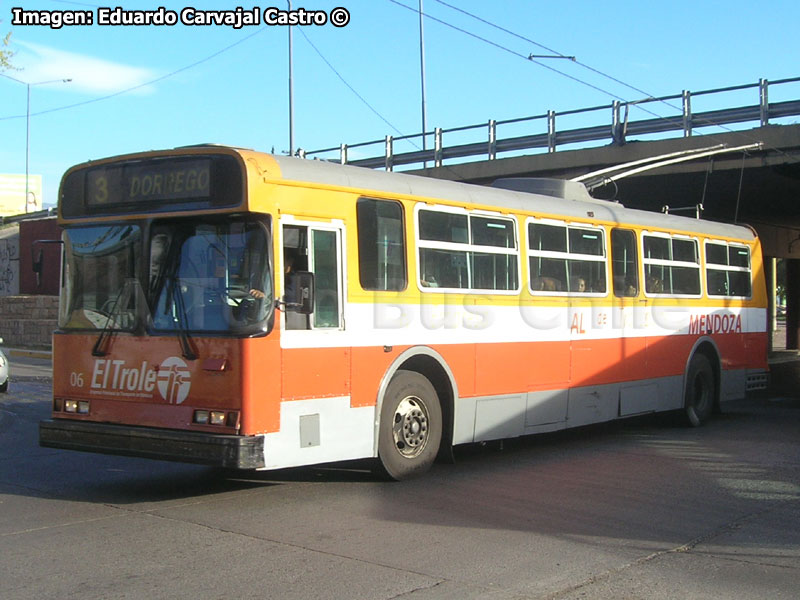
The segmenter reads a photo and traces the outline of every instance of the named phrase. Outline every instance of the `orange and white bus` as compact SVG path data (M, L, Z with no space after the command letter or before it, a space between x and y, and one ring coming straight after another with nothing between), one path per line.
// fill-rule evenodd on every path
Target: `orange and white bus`
M61 181L59 212L65 254L59 325L53 339L53 417L40 424L40 445L249 469L270 469L373 457L391 478L403 479L425 471L437 456L450 457L454 445L553 431L652 412L681 411L692 425L702 424L720 404L766 382L766 294L759 240L751 228L634 210L590 197L582 183L559 181L498 182L501 187L482 187L213 146L119 156L72 167Z

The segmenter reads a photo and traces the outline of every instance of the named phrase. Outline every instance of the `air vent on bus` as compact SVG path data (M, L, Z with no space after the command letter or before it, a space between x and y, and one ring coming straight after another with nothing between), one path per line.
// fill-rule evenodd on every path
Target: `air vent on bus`
M584 184L579 182L553 178L517 177L497 179L492 183L492 187L514 191L544 195L567 200L608 204L608 200L602 200L591 197Z

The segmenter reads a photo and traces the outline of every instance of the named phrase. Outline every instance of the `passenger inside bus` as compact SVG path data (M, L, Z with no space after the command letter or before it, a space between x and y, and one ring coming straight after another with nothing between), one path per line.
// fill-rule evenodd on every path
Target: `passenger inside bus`
M573 277L570 282L570 292L577 293L583 293L587 292L585 280L581 277Z
M561 283L558 279L551 277L537 277L532 280L531 288L535 291L561 291Z
M614 276L613 285L614 283L614 292L617 297L634 297L638 294L638 290L636 286L635 281L631 278L627 278L623 275L621 276Z
M653 276L649 276L646 281L646 291L650 293L664 293L664 286L662 281L660 278Z

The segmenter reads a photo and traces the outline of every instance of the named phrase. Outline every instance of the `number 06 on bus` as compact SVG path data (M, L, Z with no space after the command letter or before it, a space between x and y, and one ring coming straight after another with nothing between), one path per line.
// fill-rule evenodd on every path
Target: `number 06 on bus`
M580 183L560 181L497 182L496 187L480 187L214 146L126 155L75 166L62 179L59 208L65 254L58 329L53 338L54 369L52 418L40 423L40 445L248 469L272 469L370 457L390 478L405 479L426 471L437 457L450 457L454 445L553 431L652 412L681 412L690 425L702 425L720 404L766 383L766 296L759 239L750 228L633 210L591 197Z

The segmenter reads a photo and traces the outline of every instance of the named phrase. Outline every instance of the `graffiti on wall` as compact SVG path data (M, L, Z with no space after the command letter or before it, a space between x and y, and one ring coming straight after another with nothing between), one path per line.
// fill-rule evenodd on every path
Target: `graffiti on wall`
M19 292L19 285L18 276L19 270L18 239L0 239L0 296L17 295Z

